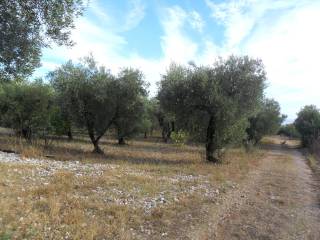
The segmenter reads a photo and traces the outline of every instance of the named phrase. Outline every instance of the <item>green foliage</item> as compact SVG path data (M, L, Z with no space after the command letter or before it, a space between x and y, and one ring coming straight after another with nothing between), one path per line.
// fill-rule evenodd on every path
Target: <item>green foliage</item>
M50 123L52 127L53 133L59 136L66 135L68 135L71 140L72 138L71 128L72 124L70 118L66 115L64 113L59 105L56 105L56 101L55 104L52 109L50 119Z
M188 138L188 134L185 132L181 130L180 130L176 132L172 132L171 134L171 138L173 142L174 143L178 145L183 145L187 142Z
M141 128L142 132L151 134L152 136L153 131L157 129L159 129L158 113L159 103L157 99L155 98L150 98L152 99L145 98L144 105L145 105L144 109L145 109L143 116L143 118Z
M146 88L147 86L140 71L132 69L123 69L116 78L110 72L103 67L98 67L92 56L82 60L80 64L75 65L70 61L55 71L49 74L50 80L56 92L57 101L60 108L65 117L67 123L71 122L76 124L78 127L87 129L89 136L94 146L94 152L99 153L103 153L98 144L101 137L113 126L116 128L119 140L123 141L125 137L130 137L138 132L142 123L142 116L145 110L144 99L147 95Z
M94 151L98 153L102 153L102 151L99 147L98 143L100 139L111 126L116 118L118 117L119 109L117 104L119 84L111 73L103 67L98 67L92 56L84 58L80 64L75 65L70 61L55 71L49 74L50 80L57 94L62 100L67 111L70 115L72 121L77 124L77 126L86 128L90 138L95 147Z
M247 131L248 136L248 140L253 142L255 144L259 142L262 138L264 136L270 134L276 134L279 129L281 125L285 118L285 116L280 114L280 107L279 103L272 99L265 99L262 104L261 108L260 108L255 116L249 118L249 122L250 124L246 131Z
M146 113L145 104L145 98L147 94L146 89L147 85L143 79L143 74L138 70L128 68L121 71L117 79L117 86L118 88L116 93L117 97L117 115L114 120L114 124L117 130L118 138L123 139L126 137L130 137L140 132L143 125L147 125Z
M313 142L315 140L319 138L320 128L320 113L316 106L312 105L308 105L308 106L303 107L298 114L297 118L294 123L295 128L297 129L301 136L302 144L305 146L310 146Z
M71 30L74 26L74 18L80 15L83 9L83 5L82 0L55 0L45 1L5 0L0 2L0 81L5 81L22 78L32 73L33 70L40 65L41 49L48 46L53 42L59 45L72 45L70 38Z
M50 119L52 103L52 91L51 87L41 81L34 81L36 82L10 83L5 83L0 86L0 100L1 122L2 126L9 127L23 134L24 137L30 141L35 134L46 133L50 130Z
M161 128L162 140L163 138L164 142L169 142L167 141L171 138L171 134L175 129L175 120L176 120L175 116L171 113L167 111L164 111L159 104L156 107L156 116L158 121L159 127Z
M12 239L12 233L0 233L0 240L8 240Z
M225 60L220 59L212 66L204 66L198 67L194 65L187 67L173 64L163 78L160 84L159 98L161 106L165 111L171 113L176 117L178 124L185 127L188 132L195 132L190 130L190 123L192 123L192 128L197 129L196 125L202 125L198 128L206 129L203 137L206 141L207 157L208 161L216 161L213 156L215 151L241 139L245 136L245 130L247 126L247 118L252 115L263 96L264 84L266 78L264 68L260 60L251 59L247 57L238 57L232 56Z
M297 130L294 124L287 124L282 126L281 126L278 132L279 135L284 135L291 138L300 138L301 136L299 132Z

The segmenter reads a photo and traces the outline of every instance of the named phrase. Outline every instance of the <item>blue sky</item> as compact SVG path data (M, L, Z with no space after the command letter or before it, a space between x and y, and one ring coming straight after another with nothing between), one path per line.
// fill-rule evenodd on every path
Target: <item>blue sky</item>
M288 121L292 121L301 107L307 104L314 104L320 107L319 89L320 85L319 71L320 67L320 0L186 0L182 1L176 0L90 0L83 16L76 20L76 27L72 33L72 38L77 45L71 48L54 46L50 49L44 49L42 59L42 66L34 73L34 77L44 76L50 71L70 59L77 61L82 57L92 53L100 65L104 65L116 74L120 67L129 66L138 68L144 72L146 80L151 83L149 91L153 96L157 90L157 83L169 64L173 61L184 64L192 60L199 64L212 64L218 56L226 57L231 54L244 55L261 58L265 65L268 76L268 87L266 93L267 97L274 98L281 103L282 112L288 115Z

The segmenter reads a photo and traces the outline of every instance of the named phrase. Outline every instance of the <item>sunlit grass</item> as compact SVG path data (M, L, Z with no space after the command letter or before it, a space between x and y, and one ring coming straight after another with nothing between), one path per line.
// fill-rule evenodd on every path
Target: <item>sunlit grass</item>
M104 139L101 145L105 152L106 156L98 156L91 153L92 147L88 140L82 139L71 142L53 142L47 149L40 143L30 146L14 138L0 137L0 147L19 151L25 157L38 157L43 158L47 155L54 156L55 159L68 162L77 161L84 163L100 163L112 166L104 169L98 173L72 170L65 168L43 176L42 172L49 171L46 166L41 166L9 164L0 163L0 239L9 236L9 239L62 239L69 236L75 239L134 239L152 234L158 234L166 232L173 228L178 226L180 214L201 214L196 210L204 204L214 204L211 194L219 188L221 192L228 191L228 182L240 182L250 170L255 168L264 154L260 149L247 154L243 149L235 149L225 152L223 164L216 165L207 163L204 158L204 150L202 146L192 145L176 146L162 143L159 139L155 138L147 140L142 139L129 141L127 146L117 146L115 140Z

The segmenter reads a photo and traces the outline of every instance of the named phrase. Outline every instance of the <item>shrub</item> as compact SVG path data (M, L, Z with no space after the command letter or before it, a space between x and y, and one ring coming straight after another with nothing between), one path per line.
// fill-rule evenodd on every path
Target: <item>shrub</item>
M295 127L298 131L300 133L303 146L308 147L312 144L314 140L318 139L320 131L320 113L318 109L313 105L308 105L310 106L305 106L298 114L298 116L294 123Z
M179 131L171 133L171 138L174 143L178 145L184 145L188 139L188 134L185 132L181 130L179 130Z
M281 126L278 132L279 135L283 135L288 137L291 138L300 138L301 136L295 127L294 124L287 124L282 126Z
M30 142L34 136L47 134L50 129L50 113L52 109L52 91L51 87L39 80L34 82L29 82L15 83L17 82L2 84L0 87L0 100L1 124L6 127L12 128L14 129Z

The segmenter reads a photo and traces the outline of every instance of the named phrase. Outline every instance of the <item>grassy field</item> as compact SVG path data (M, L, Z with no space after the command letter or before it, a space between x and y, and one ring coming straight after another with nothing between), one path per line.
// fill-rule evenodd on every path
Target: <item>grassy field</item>
M255 168L264 154L260 149L247 154L243 149L232 149L225 154L223 164L216 165L205 163L203 147L195 145L176 146L172 144L163 144L159 138L129 140L128 145L120 146L113 140L102 139L101 146L105 152L106 156L98 156L91 153L92 147L87 139L77 139L71 142L65 141L55 141L46 149L39 143L31 147L19 139L2 135L0 139L0 148L21 152L21 162L0 162L0 239L164 239L175 239L182 230L205 221L205 207L217 206L224 193L236 187L239 182L246 177L249 171ZM39 159L30 163L31 159ZM50 160L44 157L50 155Z

